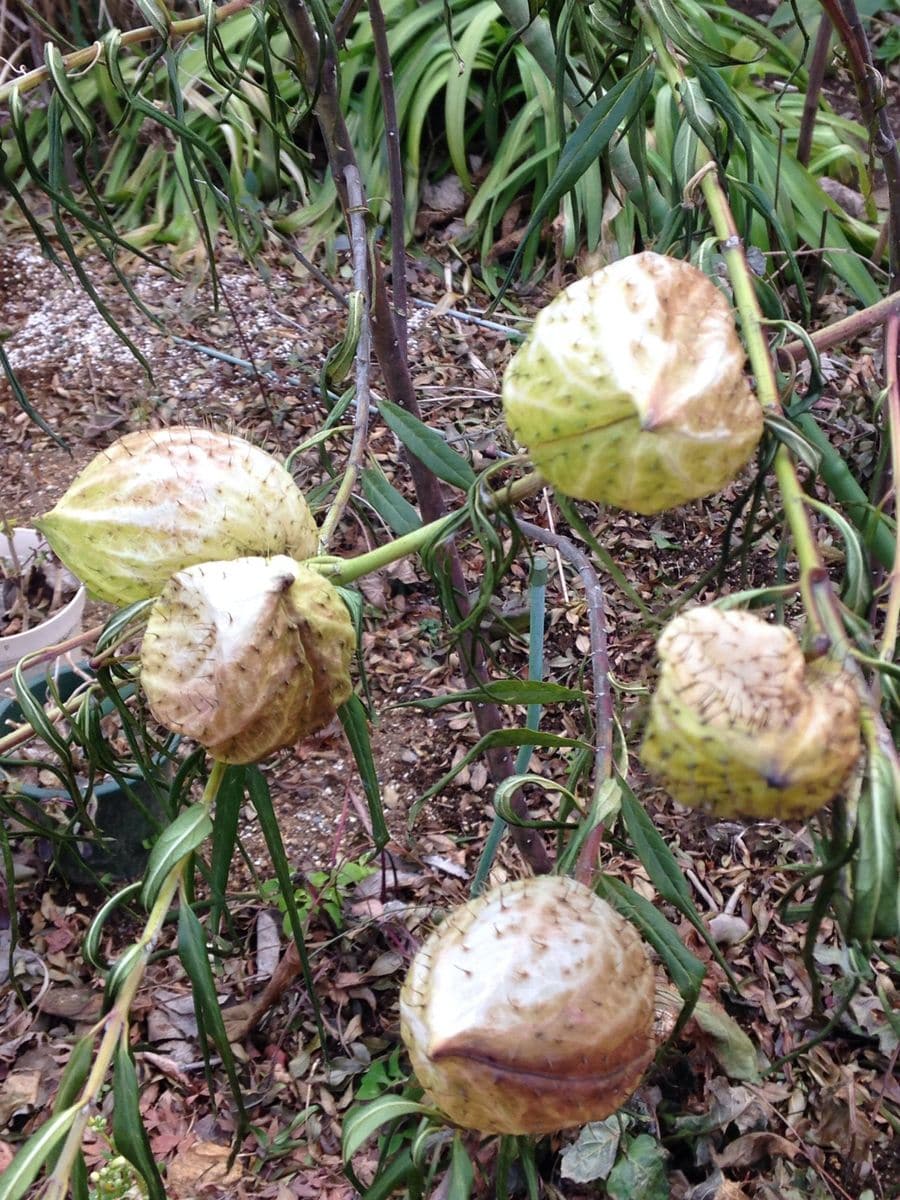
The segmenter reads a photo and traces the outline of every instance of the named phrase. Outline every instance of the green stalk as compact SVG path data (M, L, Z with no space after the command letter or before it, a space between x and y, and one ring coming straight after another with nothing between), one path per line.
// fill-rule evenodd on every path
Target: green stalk
M530 590L529 660L528 681L540 682L543 678L545 608L548 571L547 560L541 555L536 555L533 562ZM481 894L486 883L507 824L498 811L494 818L479 861L470 889L470 896L475 897ZM526 772L534 747L523 745L518 750L515 767L516 774L521 775ZM530 704L527 709L526 728L536 731L539 726L542 708L540 704Z
M449 535L461 520L464 510L457 510L355 558L311 560L307 563L337 586L346 584L417 552L426 545ZM541 490L546 481L536 472L532 472L499 491L490 493L487 507L492 510L513 505Z
M896 750L864 676L853 659L838 600L821 559L795 466L787 447L782 444L775 455L774 468L800 568L800 585L807 617L814 631L825 635L831 654L853 674L862 706L861 719L869 749L870 773L882 755L895 780L900 772ZM752 369L756 375L759 399L764 409L778 410L778 394L774 367L763 332L761 314L752 279L725 194L719 182L717 167L702 146L700 153L705 160L697 177L725 256ZM895 841L893 828L888 833L884 790L879 796L871 785L861 795L856 828L860 844L854 855L853 905L845 929L851 941L870 940L878 918L896 895ZM677 96L684 81L682 70L670 54L643 0L636 2L661 68ZM892 586L883 652L887 656L888 645L894 641L900 613L900 590ZM892 400L894 412L900 408L896 393L900 386L894 374L889 381L894 385ZM896 356L897 337L895 332L887 341ZM831 1028L842 1014L836 1012L827 1028ZM815 937L816 921L811 927L809 945ZM821 893L823 912L828 893Z
M764 333L764 321L743 247L726 195L719 181L717 165L701 143L698 150L699 169L695 177L704 196L726 263L749 361L756 380L757 397L765 412L781 412L775 368ZM780 446L774 458L774 469L783 500L785 515L791 531L800 568L800 585L807 615L818 633L831 623L820 609L821 590L813 586L824 574L816 540L805 506L795 466L786 447ZM638 10L661 69L676 96L680 96L686 80L685 74L668 49L658 26L642 0L637 1Z
M73 1165L82 1143L84 1132L121 1039L127 1030L130 1009L181 880L185 867L192 856L188 853L172 868L162 885L137 945L141 948L141 953L118 991L112 1008L103 1020L105 1030L90 1073L77 1102L80 1109L70 1129L48 1182L43 1200L66 1200ZM224 763L214 761L201 802L207 809L211 807L217 795L226 767Z

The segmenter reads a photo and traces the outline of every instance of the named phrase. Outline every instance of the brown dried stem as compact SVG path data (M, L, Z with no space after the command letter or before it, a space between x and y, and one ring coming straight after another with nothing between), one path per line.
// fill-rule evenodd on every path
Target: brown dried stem
M900 312L900 291L897 291L870 306L852 314L817 331L807 334L809 341L818 352L822 352L849 341L882 323L894 313ZM803 360L808 357L808 346L805 341L795 340L779 348L779 354L788 356L795 361Z
M309 94L314 98L313 109L320 128L338 194L345 214L351 207L346 185L345 168L358 168L339 100L337 65L331 49L322 46L303 0L279 0L280 10L293 39L300 73ZM390 303L381 262L377 255L373 257L373 298L372 331L373 345L389 398L412 414L420 417L418 402ZM440 484L435 475L414 456L406 454L423 520L437 521L446 511ZM436 556L438 569L447 569L459 611L464 614L469 610L468 591L461 561L453 541L447 542ZM536 873L546 873L552 863L544 841L535 830L515 827L513 833L517 846ZM476 637L467 632L460 641L460 653L468 687L479 687L486 681L482 648ZM514 773L514 761L509 749L498 747L486 753L492 780L499 781ZM481 736L502 728L502 719L498 707L485 701L473 707ZM518 794L512 801L514 810L524 819L529 816L524 798Z
M385 135L388 167L391 216L391 278L393 315L399 350L406 361L407 355L407 289L405 259L405 205L403 167L401 158L399 126L393 80L393 73L384 15L379 0L368 0L368 8L372 29L374 46L379 69L380 87L384 109Z
M530 539L556 550L560 556L577 570L584 588L591 646L591 666L594 694L596 734L595 745L596 789L610 776L612 765L612 745L614 717L609 679L610 669L608 653L604 595L602 585L590 558L567 537L522 520L517 520L518 528Z
M832 23L827 14L823 13L818 26L809 67L807 86L796 151L797 160L805 167L809 163L819 102L827 64L832 32Z

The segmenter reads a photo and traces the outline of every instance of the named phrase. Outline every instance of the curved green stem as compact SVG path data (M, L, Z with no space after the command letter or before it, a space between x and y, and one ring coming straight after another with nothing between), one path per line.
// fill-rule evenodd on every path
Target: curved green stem
M781 411L775 368L764 333L764 321L743 247L727 197L718 178L718 167L702 145L699 151L700 168L695 178L703 194L727 267L749 361L755 377L757 396L764 411ZM785 515L792 534L801 574L800 583L807 615L819 632L828 624L825 614L819 612L819 596L814 584L824 572L815 537L805 506L795 466L786 447L780 446L775 456L774 469L784 503ZM644 26L662 71L677 97L687 78L670 52L659 28L642 0L637 1Z
M357 557L348 559L331 558L311 561L307 563L336 585L344 585L419 551L425 546L449 535L461 521L463 510L455 511ZM494 509L511 506L541 490L546 482L537 472L533 472L490 494L488 507Z
M64 1200L68 1194L70 1176L93 1107L97 1100L120 1041L127 1033L129 1012L186 867L191 855L187 854L172 868L162 885L137 944L141 952L129 974L124 979L110 1011L104 1019L104 1033L90 1073L77 1102L80 1109L69 1131L47 1185L45 1200ZM224 763L214 761L201 802L207 809L214 803L226 768Z

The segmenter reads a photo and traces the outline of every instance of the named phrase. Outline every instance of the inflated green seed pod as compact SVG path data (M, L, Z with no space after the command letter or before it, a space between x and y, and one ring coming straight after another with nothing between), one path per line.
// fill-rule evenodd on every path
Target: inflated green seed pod
M650 515L719 490L734 479L753 454L763 431L762 414L744 375L744 354L727 300L700 270L682 261L648 252L628 257L572 284L538 314L529 337L507 367L502 390L505 418L517 439L527 448L536 467L561 493Z
M351 694L350 663L356 638L349 612L335 588L317 572L283 555L269 559L247 558L196 565L174 575L152 609L141 649L141 681L154 717L165 727L200 742L214 758L227 763L253 763L325 726Z
M824 658L807 663L793 632L749 612L700 607L673 619L659 638L660 673L641 750L641 759L679 803L706 808L717 816L791 820L807 818L834 797L846 782L860 755L859 699L853 679L835 661Z
M273 457L240 437L198 427L186 426L127 434L95 457L76 478L56 506L36 523L60 559L85 583L94 596L120 606L159 595L171 574L197 563L257 555L284 554L303 560L317 553L317 528L304 498L288 472Z
M592 891L570 878L543 876L505 884L452 911L416 953L400 995L401 1033L418 1080L431 1100L456 1124L488 1133L537 1134L601 1119L617 1109L635 1088L654 1054L654 975L644 944L635 929Z

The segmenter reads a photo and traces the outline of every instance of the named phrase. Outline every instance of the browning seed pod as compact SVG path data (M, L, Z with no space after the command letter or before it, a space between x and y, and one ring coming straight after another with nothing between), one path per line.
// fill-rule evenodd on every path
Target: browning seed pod
M141 649L141 681L154 717L167 728L196 740L215 758L226 763L253 763L325 726L352 691L349 669L356 638L349 614L337 590L319 574L283 555L271 559L247 558L196 565L174 575L152 609Z
M270 455L242 438L202 428L186 426L127 434L95 457L73 482L56 506L36 523L60 559L86 584L94 596L120 606L158 595L171 574L197 563L255 555L286 554L301 560L316 554L318 532L305 500L289 473Z
M502 391L506 420L515 437L528 449L534 464L561 493L583 499L599 501L648 515L715 492L734 479L755 451L763 430L762 412L744 376L744 354L727 300L702 271L683 261L647 252L630 256L570 285L538 314L531 333L506 369Z
M456 1124L488 1133L539 1134L603 1118L618 1108L636 1087L654 1052L654 975L644 945L635 928L586 887L569 878L542 876L503 885L454 910L424 943L411 964L400 998L401 1032L417 1076L431 1100Z
M853 679L835 661L825 658L806 663L800 646L790 629L772 624L749 612L699 607L672 620L658 641L660 673L641 750L641 759L679 803L706 808L718 816L785 820L807 818L839 793L860 754L859 701Z

